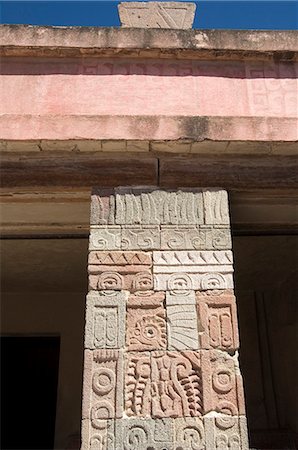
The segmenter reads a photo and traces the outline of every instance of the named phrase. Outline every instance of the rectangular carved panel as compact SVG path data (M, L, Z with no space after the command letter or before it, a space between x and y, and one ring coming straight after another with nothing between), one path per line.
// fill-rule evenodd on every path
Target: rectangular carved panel
M93 349L100 348L123 348L125 340L125 314L127 293L123 292L96 292L92 291L87 296L86 316L85 339L85 348Z
M198 350L199 348L198 319L195 304L195 295L193 291L181 292L178 291L174 293L172 292L166 292L166 305L168 329L168 350L185 350L189 349Z
M166 318L164 304L165 295L162 291L157 293L148 293L148 295L130 296L128 301L127 310L126 344L129 351L138 351L151 350L166 349L167 345L167 339Z
M196 296L197 301L198 313L203 332L201 334L201 348L208 349L236 350L239 346L236 306L236 301L232 290L220 291L215 291L210 291L202 292L198 292Z
M82 414L84 419L89 419L94 428L100 427L101 421L105 419L121 418L123 413L123 354L121 350L85 350L84 369L83 406Z

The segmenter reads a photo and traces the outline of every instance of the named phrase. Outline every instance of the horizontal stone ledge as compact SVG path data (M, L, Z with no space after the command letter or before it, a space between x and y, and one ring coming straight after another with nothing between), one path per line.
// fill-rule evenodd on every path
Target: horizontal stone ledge
M53 152L59 155L65 153L75 153L94 154L121 153L129 157L131 153L152 153L156 155L164 153L189 154L206 154L223 155L227 154L248 155L254 155L258 154L265 155L298 155L298 142L258 141L214 141L210 140L196 141L187 140L169 141L127 140L78 140L72 139L70 140L0 140L0 152L11 154L19 152L25 154L35 152L47 155Z
M1 161L1 187L6 188L23 188L48 186L55 187L73 187L90 188L94 186L108 187L123 186L149 185L169 188L182 186L189 187L221 186L226 189L261 189L265 188L278 189L293 189L298 187L298 158L294 156L251 155L247 156L225 155L192 155L179 156L173 155L161 155L157 158L137 155L133 154L128 157L117 154L85 155L73 154L71 159L68 155L33 153L25 156L19 153L12 155L2 154Z
M8 56L54 56L63 57L68 56L97 55L110 56L114 55L121 56L163 57L169 54L184 57L200 57L221 59L244 58L256 58L293 60L297 58L298 46L297 31L229 30L184 30L146 29L90 27L55 27L20 25L0 25L1 54Z
M56 141L78 140L125 141L177 141L181 140L202 141L231 141L294 142L298 141L298 118L292 117L238 116L158 116L150 115L134 116L108 115L104 116L78 115L46 115L38 116L32 115L4 114L0 117L0 139L10 141L33 141L37 140ZM107 149L111 147L109 143L105 143Z

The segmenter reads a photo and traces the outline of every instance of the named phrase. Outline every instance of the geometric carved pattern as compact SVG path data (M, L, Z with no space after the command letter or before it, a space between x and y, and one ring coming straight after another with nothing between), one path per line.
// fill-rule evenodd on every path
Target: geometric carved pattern
M88 264L89 282L86 311L82 438L82 450L191 450L248 450L243 389L236 355L230 356L239 346L235 297L233 293L233 260L229 222L227 193L220 189L181 189L172 191L149 188L119 188L93 191L91 204L91 227Z
M200 318L202 328L202 332L200 336L201 344L201 348L206 349L236 350L239 346L239 342L237 322L236 303L232 290L220 291L211 291L197 292L196 297L197 300L198 314Z

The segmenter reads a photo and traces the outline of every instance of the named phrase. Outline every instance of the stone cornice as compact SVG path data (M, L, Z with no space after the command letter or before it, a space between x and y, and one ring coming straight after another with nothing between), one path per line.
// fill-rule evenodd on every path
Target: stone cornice
M298 52L298 31L228 30L194 30L144 29L101 27L55 27L20 25L0 25L0 52L1 56L80 57L84 56L162 58L209 59L246 59L283 60L290 61L297 60Z

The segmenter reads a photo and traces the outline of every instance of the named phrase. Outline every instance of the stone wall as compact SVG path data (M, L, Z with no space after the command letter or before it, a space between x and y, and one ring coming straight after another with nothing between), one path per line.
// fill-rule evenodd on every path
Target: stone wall
M237 350L239 345L235 299L233 292L233 266L227 192L219 189L207 189L166 191L150 188L121 188L112 190L93 191L91 210L91 230L89 248L89 290L86 311L84 381L82 424L82 449L169 450L205 449L209 450L248 449L242 380L238 364Z

